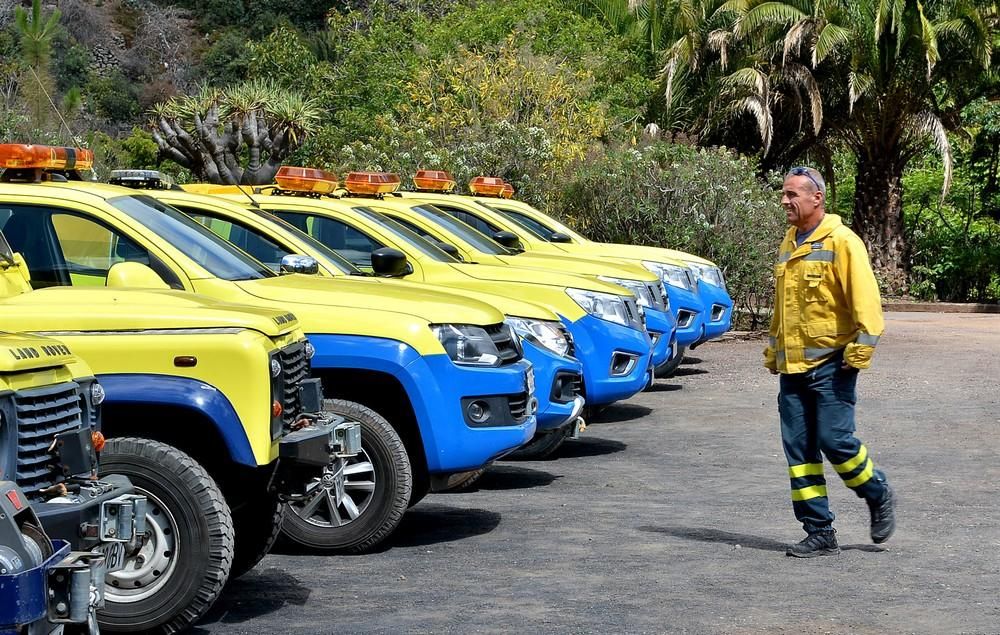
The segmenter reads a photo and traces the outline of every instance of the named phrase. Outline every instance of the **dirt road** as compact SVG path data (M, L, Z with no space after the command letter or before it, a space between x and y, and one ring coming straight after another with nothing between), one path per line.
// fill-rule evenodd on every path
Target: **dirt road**
M608 412L552 461L498 463L482 478L478 491L433 495L407 513L400 532L383 552L354 558L272 553L252 572L231 584L198 633L398 633L402 632L641 633L1000 633L1000 512L996 485L1000 480L1000 315L890 313L874 367L860 376L859 434L898 491L899 530L884 549L869 544L867 507L826 470L843 554L803 561L784 556L785 545L804 536L792 515L776 417L776 380L760 367L760 341L734 341L704 345L676 377Z

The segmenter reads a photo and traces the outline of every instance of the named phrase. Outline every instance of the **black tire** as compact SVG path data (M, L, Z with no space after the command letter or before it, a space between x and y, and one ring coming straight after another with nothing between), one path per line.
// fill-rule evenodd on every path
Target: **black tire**
M682 363L686 349L686 347L679 346L677 352L673 358L657 367L654 370L654 374L656 378L667 378L673 375Z
M101 629L110 632L143 632L172 633L186 629L204 614L216 600L229 576L234 552L234 529L230 510L218 486L205 469L187 454L171 446L147 439L122 437L108 440L101 454L100 474L120 474L128 477L138 492L147 495L147 538L139 554L128 557L125 570L108 575L106 587L106 606L97 614Z
M361 423L362 445L363 453L349 461L348 470L355 466L362 466L374 478L357 482L355 486L345 486L359 515L352 520L335 519L330 505L323 501L307 519L301 516L309 505L301 503L287 504L282 529L284 536L296 544L324 553L363 553L369 551L388 537L399 524L411 498L412 482L412 471L406 450L399 436L386 419L371 409L354 402L337 399L326 399L323 405L324 410L336 413ZM372 479L374 483L372 490L363 489ZM318 496L324 496L317 487Z
M243 575L251 570L268 554L280 535L285 507L276 494L262 494L258 497L253 497L244 504L232 512L235 530L235 549L230 579L234 579Z
M551 432L547 432L535 435L532 440L517 450L508 455L510 458L522 460L540 460L548 457L558 450L570 435L571 431L571 426L576 424L571 423Z

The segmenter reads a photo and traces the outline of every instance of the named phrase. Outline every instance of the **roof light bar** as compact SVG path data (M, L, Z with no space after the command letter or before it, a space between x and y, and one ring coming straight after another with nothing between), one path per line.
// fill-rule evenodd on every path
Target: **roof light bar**
M418 170L416 174L413 178L414 186L418 191L435 192L450 192L454 190L456 186L456 182L447 171L439 170Z
M92 168L94 160L94 154L90 149L28 144L0 144L0 167L7 169L41 169L64 170L83 170Z
M282 166L275 176L275 181L282 190L318 194L329 194L336 190L339 184L335 174L322 170L313 168L289 166Z
M344 184L345 189L350 193L356 195L379 195L394 192L399 189L401 182L400 178L396 173L374 172L352 172L347 175Z
M156 170L136 169L126 169L122 170L112 170L108 182L111 184L118 185L135 189L172 189L175 184L174 179L170 175Z
M501 190L500 197L505 199L509 199L513 198L515 192L513 186L509 182L505 182L503 189Z
M501 197L504 188L507 184L503 179L498 177L476 176L468 184L469 189L473 194L494 197Z

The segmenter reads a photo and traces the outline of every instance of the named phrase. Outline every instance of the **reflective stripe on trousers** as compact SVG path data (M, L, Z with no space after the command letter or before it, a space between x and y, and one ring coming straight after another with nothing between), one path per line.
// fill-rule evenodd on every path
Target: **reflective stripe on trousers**
M866 448L854 435L855 428L854 413L857 373L856 369L842 369L842 352L807 373L781 375L778 400L783 445L787 461L794 512L807 532L829 529L835 517L829 508L823 466L824 454L847 486L853 489L859 497L880 502L885 494L885 475L875 468Z

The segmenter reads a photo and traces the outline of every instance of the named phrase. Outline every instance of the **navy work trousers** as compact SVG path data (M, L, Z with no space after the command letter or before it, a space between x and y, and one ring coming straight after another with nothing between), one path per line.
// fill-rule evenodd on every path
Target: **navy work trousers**
M841 351L819 366L804 373L781 375L778 401L783 445L788 465L794 513L808 533L831 529L834 516L829 507L821 453L826 456L845 484L859 496L873 503L881 502L886 494L885 475L875 467L866 447L854 436L857 372L854 368L842 369L843 355Z

